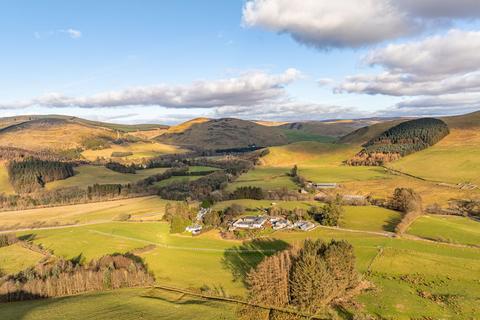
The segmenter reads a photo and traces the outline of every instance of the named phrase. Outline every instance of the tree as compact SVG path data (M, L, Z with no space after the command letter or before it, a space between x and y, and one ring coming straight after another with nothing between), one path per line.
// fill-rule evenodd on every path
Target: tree
M288 174L292 177L297 177L298 173L298 169L297 165L294 165L290 171L290 174Z
M322 207L311 207L309 211L310 215L317 221L321 224L327 226L338 226L340 219L344 212L342 204L341 196L337 196L334 200L328 203Z
M406 213L416 211L422 211L422 199L413 189L409 188L396 188L394 191L393 196L389 204L392 209L400 211Z

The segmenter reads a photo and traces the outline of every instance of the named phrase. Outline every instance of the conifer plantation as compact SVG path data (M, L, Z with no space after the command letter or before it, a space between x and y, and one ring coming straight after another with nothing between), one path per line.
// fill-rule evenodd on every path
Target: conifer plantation
M363 149L354 157L346 162L350 165L382 165L387 162L397 160L409 154L423 150L437 143L449 134L449 129L446 123L441 120L433 118L421 118L400 123L384 132L380 135L372 139L363 145Z
M32 158L27 158L26 160L20 161L13 161L8 164L8 173L10 182L14 188L19 193L28 193L33 192L43 187L48 182L65 179L74 175L73 165L71 163L56 161L43 160Z

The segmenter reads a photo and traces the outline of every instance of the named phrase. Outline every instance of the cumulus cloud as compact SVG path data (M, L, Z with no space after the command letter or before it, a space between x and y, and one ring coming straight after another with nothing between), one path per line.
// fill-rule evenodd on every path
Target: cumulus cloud
M340 85L335 88L335 92L361 93L373 95L378 94L396 96L416 97L397 104L396 109L401 110L411 109L428 111L443 109L447 111L452 108L472 111L480 105L474 100L480 98L480 54L480 31L472 31L450 30L447 34L429 37L420 41L402 44L392 44L382 49L374 50L364 58L364 62L371 66L380 66L385 70L378 74L362 74L347 77Z
M0 103L0 109L20 109L35 106L41 106L53 108L77 107L82 108L106 108L126 106L160 106L168 108L212 108L226 106L242 106L251 107L269 101L279 99L285 96L285 86L300 77L300 73L297 69L289 68L283 74L273 75L262 72L250 72L234 78L211 81L198 81L186 86L173 86L164 84L151 86L129 88L119 91L106 92L86 97L71 97L56 93L49 94L29 100L10 103Z
M323 49L327 48L360 47L382 42L388 40L420 33L429 26L448 23L454 20L480 18L480 7L477 0L440 1L436 0L343 0L328 1L310 0L297 1L285 0L249 0L243 8L243 24L250 27L261 27L276 32L289 34L298 42L311 46Z

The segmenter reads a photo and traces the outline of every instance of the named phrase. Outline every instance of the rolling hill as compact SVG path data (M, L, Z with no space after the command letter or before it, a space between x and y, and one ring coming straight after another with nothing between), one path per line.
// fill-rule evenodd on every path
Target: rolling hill
M209 149L209 150L247 147L251 145L262 146L266 146L279 145L287 143L287 138L281 129L277 127L259 125L253 122L244 120L228 118L209 120L205 119L199 120L194 120L180 125L176 127L171 131L157 137L156 140L165 143L192 148Z

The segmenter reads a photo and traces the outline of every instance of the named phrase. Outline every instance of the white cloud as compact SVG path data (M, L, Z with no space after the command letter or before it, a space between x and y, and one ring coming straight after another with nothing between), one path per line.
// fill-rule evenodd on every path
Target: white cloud
M237 117L247 119L278 120L285 121L322 120L325 119L334 119L355 118L365 115L356 108L322 104L317 103L293 101L287 99L273 103L267 103L260 105L255 108L251 108L239 106L226 106L215 109L215 117Z
M19 109L37 106L56 108L76 107L83 108L107 108L136 105L145 106L160 106L168 108L213 108L225 106L240 106L249 107L258 105L267 101L272 101L285 97L284 86L299 78L301 74L298 70L291 68L281 74L273 75L262 72L252 72L244 74L236 78L224 79L212 81L198 81L186 86L173 86L164 84L151 86L129 88L119 91L106 92L86 97L69 97L57 93L53 93L25 101L21 101L10 103L0 103L0 109Z
M73 39L76 39L81 37L82 36L82 32L78 30L70 28L69 29L63 30L60 31L67 34L68 34L69 37Z
M276 32L290 34L296 41L311 46L323 49L327 48L358 47L374 44L388 40L420 33L429 26L436 25L443 25L454 20L480 18L480 6L477 0L394 0L337 0L333 1L321 0L304 0L300 1L284 0L249 0L243 8L243 23L250 27L261 27Z
M471 31L451 30L444 35L433 36L422 40L403 44L393 44L381 49L372 51L363 59L367 65L383 67L384 71L378 74L362 74L349 76L333 90L338 93L347 92L373 95L378 94L408 98L386 111L395 114L446 114L473 111L480 108L480 37L480 31Z

